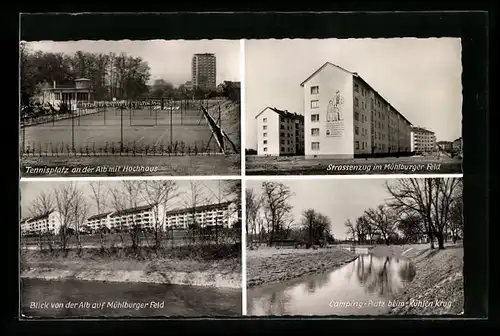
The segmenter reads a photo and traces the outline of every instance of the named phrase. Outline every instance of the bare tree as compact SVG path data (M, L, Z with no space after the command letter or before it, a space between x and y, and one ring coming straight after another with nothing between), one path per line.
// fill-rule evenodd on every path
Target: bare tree
M140 189L141 181L129 180L122 180L119 187L111 187L108 189L112 197L111 202L118 215L124 214L129 209L137 208L140 197ZM123 225L123 221L119 220L120 228L119 228L122 247L124 243L123 232L128 231L132 244L132 249L137 250L139 246L141 228L137 222L136 217L133 213L131 216L127 216L126 226Z
M203 197L202 190L202 186L199 182L195 181L190 181L190 185L189 198L186 203L190 210L191 218L191 222L190 227L192 235L191 236L191 240L193 244L196 242L196 236L198 232L199 234L199 229L203 223L199 223L196 217L197 209L201 204Z
M349 219L347 219L344 224L344 225L346 228L346 234L349 236L351 236L353 241L357 240L356 239L356 231L355 224Z
M457 199L456 195L461 183L459 178L425 178L421 179L413 178L407 179L399 179L393 184L386 184L387 189L392 196L391 206L397 209L405 209L411 212L418 213L424 222L432 249L434 247L434 237L437 238L439 249L444 249L444 233L450 218L451 210L453 204Z
M331 225L329 218L318 212L313 209L305 209L302 215L302 225L303 229L307 232L308 240L308 246L319 245L325 244L329 234L330 225Z
M461 179L459 184L458 184L456 193L454 201L451 206L450 210L449 221L449 226L450 232L452 236L453 243L456 243L458 239L463 238L464 229L463 206L463 188L462 181Z
M95 204L97 214L102 215L107 206L107 197L109 194L109 189L105 188L104 184L100 181L93 181L88 183L90 187L92 192L92 198ZM98 230L99 237L101 248L103 249L105 244L106 232L109 228L105 227L99 227Z
M245 193L246 205L246 228L247 236L254 240L258 227L257 219L259 216L259 212L261 205L262 200L260 196L251 188L247 188ZM252 246L250 239L247 243Z
M263 194L263 201L264 215L267 222L269 230L268 231L269 236L268 245L271 246L276 237L277 234L282 234L283 228L289 220L289 217L292 207L289 203L289 199L293 195L289 187L282 183L270 182L262 182Z
M82 190L78 189L75 192L73 203L74 220L73 218L75 235L79 252L81 252L82 246L81 239L81 235L80 237L82 227L84 226L87 220L89 212L89 206L83 193Z
M75 182L69 182L62 185L54 190L55 202L55 206L58 213L60 224L59 234L60 238L61 248L64 252L68 250L68 240L70 233L71 224L74 219L74 208L75 200L78 195L78 189Z
M52 195L48 192L42 191L33 202L31 205L30 212L34 217L38 216L42 216L48 215L53 212L55 207ZM52 251L53 249L52 236L53 238L53 232L51 231L49 221L46 221L46 225L45 229L39 236L40 249L43 250L43 241L42 237L45 236L45 240L47 243L49 250Z
M142 196L146 203L151 206L153 210L154 229L154 248L158 250L161 246L162 236L164 231L166 219L165 215L170 201L179 196L178 186L175 180L149 180L147 181L142 181L141 188L142 192Z
M380 205L376 208L371 208L365 211L366 217L370 222L370 225L374 227L377 232L380 233L386 245L390 245L390 239L394 231L395 226L397 222L397 217L390 207L384 205Z

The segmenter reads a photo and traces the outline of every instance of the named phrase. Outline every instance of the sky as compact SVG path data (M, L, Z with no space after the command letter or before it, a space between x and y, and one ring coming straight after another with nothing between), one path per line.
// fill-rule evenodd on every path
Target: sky
M268 106L302 114L302 89L299 85L326 62L331 62L352 72L356 72L397 109L415 126L425 127L436 133L437 141L452 141L461 136L462 111L461 58L461 41L457 38L431 38L427 39L407 38L393 38L389 39L322 39L246 40L245 45L245 130L246 148L256 148L255 116Z
M48 52L74 53L78 51L101 53L117 53L126 52L129 56L139 57L148 62L151 69L150 85L157 79L163 79L175 85L185 84L185 82L191 80L191 61L194 53L214 53L216 57L216 80L218 84L225 80L232 81L240 81L240 40L201 40L197 41L187 40L167 40L133 41L129 40L117 41L107 41L103 40L97 41L82 40L80 41L46 41L28 42L30 49Z
M39 196L43 192L50 192L71 182L70 181L58 182L46 181L21 181L20 186L21 200L20 204L21 208L21 218L31 217L30 208L33 203ZM225 196L224 190L226 186L225 181L211 180L195 181L199 185L200 195L200 205L217 202L220 196L222 202L226 200L231 196ZM178 190L181 195L167 204L170 210L188 207L190 196L190 181L177 181ZM92 190L88 181L78 181L74 183L82 190L87 200L90 207L89 216L97 214L97 210L95 205L95 201L93 201ZM122 181L102 181L103 189L119 187ZM105 211L112 211L111 204L111 196L108 192L107 202L109 205ZM138 203L144 205L144 200ZM219 185L221 190L219 197Z
M385 186L387 180L390 184L392 179L343 179L299 180L295 179L293 180L275 180L290 187L293 195L290 199L290 205L293 207L292 214L296 222L300 222L304 210L311 208L330 218L331 222L331 226L330 231L336 239L344 239L349 238L344 225L345 221L349 218L353 222L369 208L378 206L390 198ZM259 194L262 192L262 180L246 180L246 189L251 188Z

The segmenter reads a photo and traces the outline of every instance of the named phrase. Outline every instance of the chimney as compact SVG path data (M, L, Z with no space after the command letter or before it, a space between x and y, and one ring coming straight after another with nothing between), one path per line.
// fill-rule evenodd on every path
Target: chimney
M54 79L53 83L53 87L55 90L56 86L56 82Z

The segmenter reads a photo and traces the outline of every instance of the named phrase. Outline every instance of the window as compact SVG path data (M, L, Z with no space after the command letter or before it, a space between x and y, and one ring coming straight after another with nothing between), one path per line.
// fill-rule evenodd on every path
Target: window
M263 130L267 130L267 125L263 125Z
M318 142L312 142L311 145L311 149L314 150L319 150L320 148L320 143Z
M357 84L355 84L354 87L355 92L359 92L359 85Z
M319 94L319 86L312 86L311 89L311 94Z
M355 112L354 115L356 121L359 121L359 113L357 112Z
M371 107L373 110L374 106L374 100L375 99L371 98Z
M281 131L280 136L284 137L286 135L284 134L286 133L282 132Z
M362 144L362 150L366 149L365 148L365 142L360 143Z
M355 134L358 135L359 135L359 128L357 125L355 128Z
M285 140L281 140L280 144L281 142L281 144L285 144Z
M282 146L280 150L283 152L285 151L285 148L283 147Z
M319 128L312 128L311 131L311 136L319 136Z
M267 149L269 148L265 147L263 149L264 152L267 152Z
M289 145L290 144L290 140L287 140L287 144Z
M311 122L318 122L319 120L319 114L312 114L311 117Z
M359 141L357 141L355 142L356 146L356 150L359 150Z
M267 123L267 118L263 118L263 123Z
M312 100L311 103L311 109L319 108L319 100Z
M267 140L263 140L263 143L264 145L267 144Z
M355 98L355 106L358 107L359 105L359 99L357 98Z
M281 124L280 129L284 129L283 130L286 128L284 127L286 126L282 125Z
M267 133L263 133L263 137L267 137Z

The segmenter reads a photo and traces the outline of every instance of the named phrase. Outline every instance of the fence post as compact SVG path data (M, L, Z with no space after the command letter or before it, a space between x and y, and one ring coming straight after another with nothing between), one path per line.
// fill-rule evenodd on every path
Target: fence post
M170 142L172 145L173 141L173 110L174 109L170 108Z
M121 106L120 111L121 109L120 126L120 155L122 154L123 150L123 106ZM130 115L130 112L129 113Z
M71 115L71 127L72 143L72 150L75 155L76 152L75 144L74 127L74 115ZM70 101L69 103L68 101L68 105L70 113L71 114L72 114L71 105Z

